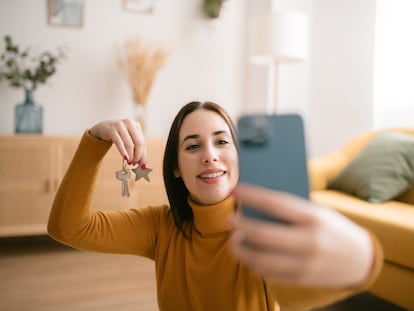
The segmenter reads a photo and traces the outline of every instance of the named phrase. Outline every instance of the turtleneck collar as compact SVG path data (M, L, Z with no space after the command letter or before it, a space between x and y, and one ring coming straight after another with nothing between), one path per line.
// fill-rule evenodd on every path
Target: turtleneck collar
M188 203L192 209L194 217L194 223L195 229L203 235L218 233L228 231L230 230L229 220L229 216L234 213L235 209L235 200L234 196L230 196L222 201L215 204L209 205L200 205L194 202L190 197L187 199Z

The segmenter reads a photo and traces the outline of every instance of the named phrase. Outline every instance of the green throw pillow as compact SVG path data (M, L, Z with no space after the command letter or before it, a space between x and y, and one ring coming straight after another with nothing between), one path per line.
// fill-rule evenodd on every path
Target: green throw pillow
M383 202L394 198L409 188L414 182L414 136L396 131L385 131L377 134L374 138L333 181L329 183L328 188L341 191L353 195L370 202L377 203Z

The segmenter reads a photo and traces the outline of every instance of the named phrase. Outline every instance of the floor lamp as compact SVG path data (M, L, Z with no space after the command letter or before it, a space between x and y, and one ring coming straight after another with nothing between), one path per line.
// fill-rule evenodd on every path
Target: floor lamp
M267 98L266 113L273 114L277 112L278 102L279 66L283 63L291 63L305 60L307 58L308 44L308 30L307 32L308 23L306 14L296 11L284 10L272 8L272 10L263 15L252 17L249 21L249 57L251 62L255 64L264 65L268 65L268 75Z

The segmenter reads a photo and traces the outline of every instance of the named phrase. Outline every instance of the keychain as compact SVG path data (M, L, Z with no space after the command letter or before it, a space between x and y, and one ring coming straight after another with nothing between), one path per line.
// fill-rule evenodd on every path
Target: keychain
M144 164L143 164L132 169L127 168L127 161L123 158L122 165L122 169L118 171L114 172L117 179L121 181L122 185L121 186L121 193L122 197L129 197L130 195L129 189L128 182L131 176L131 169L135 174L135 181L137 181L142 178L143 178L149 182L150 182L149 173L153 170L149 168Z
M140 165L142 166L138 166L135 168L131 170L136 174L135 179L135 181L137 181L142 178L143 178L149 182L150 182L149 173L153 170L149 168L147 168L145 164Z
M122 165L122 169L118 171L115 172L116 178L122 182L121 191L122 198L123 197L128 197L130 196L128 184L128 180L130 179L131 175L131 173L129 169L127 168L125 160L123 160Z

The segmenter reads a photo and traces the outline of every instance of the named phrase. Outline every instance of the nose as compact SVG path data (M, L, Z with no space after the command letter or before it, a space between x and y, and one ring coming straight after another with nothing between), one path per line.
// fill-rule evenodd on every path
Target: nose
M206 147L205 151L203 154L202 162L205 164L216 162L218 161L218 156L217 151L214 147L210 146L208 147Z

